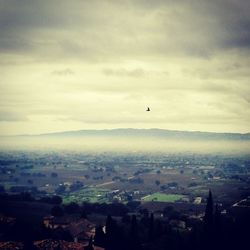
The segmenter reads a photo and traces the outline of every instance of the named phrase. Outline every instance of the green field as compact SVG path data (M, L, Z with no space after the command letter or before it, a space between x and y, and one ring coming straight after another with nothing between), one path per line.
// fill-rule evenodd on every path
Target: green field
M144 201L151 201L168 202L177 202L175 201L179 200L184 197L183 195L171 194L166 194L157 192L157 193L152 194L144 197L141 199Z
M107 195L107 194L109 191L109 190L97 188L85 188L78 191L72 192L70 194L64 195L63 199L63 203L78 202L76 203L89 202L94 203L96 202L101 203L108 202Z

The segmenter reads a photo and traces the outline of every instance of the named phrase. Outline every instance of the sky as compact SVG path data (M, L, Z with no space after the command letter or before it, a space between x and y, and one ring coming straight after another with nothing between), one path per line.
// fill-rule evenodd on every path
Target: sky
M0 135L33 134L84 129L155 128L194 131L235 132L245 133L250 131L250 0L244 0L90 0L0 0ZM151 108L151 112L146 112L147 107Z

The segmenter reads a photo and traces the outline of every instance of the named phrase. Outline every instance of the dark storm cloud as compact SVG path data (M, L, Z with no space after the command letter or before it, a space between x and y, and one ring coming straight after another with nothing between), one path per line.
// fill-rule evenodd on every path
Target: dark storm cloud
M8 31L18 31L19 29L28 30L34 27L39 28L53 27L57 27L64 26L68 21L68 17L63 15L63 11L67 11L67 9L63 9L67 6L65 1L57 1L59 0L52 1L24 0L1 0L0 10L1 12L0 19L0 23L1 31L5 32Z
M54 56L56 60L59 56L76 57L86 60L90 58L104 60L112 57L137 55L141 56L147 55L182 55L207 58L217 51L227 48L249 48L250 36L249 28L250 18L250 1L241 0L237 1L227 0L200 1L196 0L182 1L163 0L151 1L144 0L134 1L82 1L78 0L70 1L62 1L56 0L52 1L16 0L2 0L0 7L0 28L1 32L0 45L0 52L30 52L34 57L38 49L43 59ZM44 41L52 41L47 43Z
M231 27L230 31L232 35L231 39L227 40L226 45L226 46L234 48L245 48L250 49L250 20L246 20L248 21L241 21L236 24L235 27ZM249 12L250 14L250 9Z
M240 0L238 1L234 0L224 1L218 1L218 3L214 0L214 10L215 10L214 14L218 19L221 26L221 32L223 36L223 46L231 48L245 48L249 49L250 47L250 2L247 0Z

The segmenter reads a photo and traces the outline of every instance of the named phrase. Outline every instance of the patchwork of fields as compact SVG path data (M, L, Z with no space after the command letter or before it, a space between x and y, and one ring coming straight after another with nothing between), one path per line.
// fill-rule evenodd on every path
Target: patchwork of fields
M186 196L175 194L166 194L157 192L155 193L154 193L150 195L148 195L142 198L143 201L151 201L168 202L175 202L179 200L184 197Z
M78 191L72 192L68 194L64 195L63 200L64 203L76 202L79 203L86 202L97 203L95 202L102 203L109 203L109 195L111 191L106 189L96 188L85 188ZM140 199L143 201L148 201L169 202L175 202L180 200L185 197L184 195L174 194L166 194L158 192L157 192L150 195L145 196Z
M107 203L108 201L107 195L109 192L109 190L97 188L85 188L78 191L72 192L63 196L63 202L65 203L76 202L78 203L87 202L96 203L94 202L103 203Z

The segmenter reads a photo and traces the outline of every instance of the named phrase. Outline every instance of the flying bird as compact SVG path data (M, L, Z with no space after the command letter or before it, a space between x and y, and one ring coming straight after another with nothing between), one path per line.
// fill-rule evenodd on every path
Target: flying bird
M146 111L150 111L150 108L148 106Z

